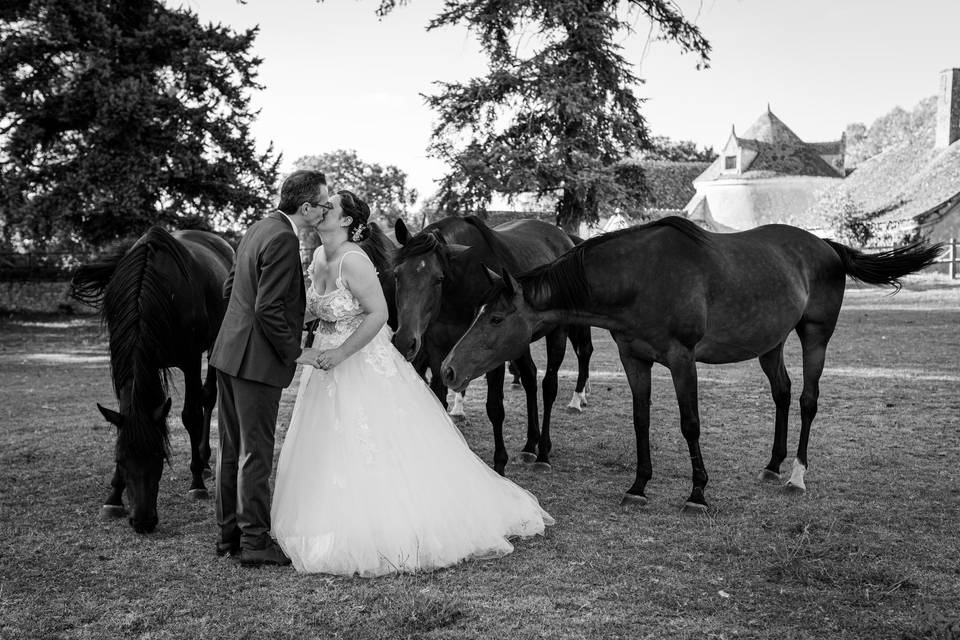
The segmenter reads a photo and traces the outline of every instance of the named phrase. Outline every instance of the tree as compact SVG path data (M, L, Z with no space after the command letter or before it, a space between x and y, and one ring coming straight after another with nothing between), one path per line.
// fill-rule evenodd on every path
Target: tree
M371 216L384 225L392 227L397 218L406 215L409 208L416 202L418 195L417 191L407 186L407 174L397 167L392 165L383 166L379 164L363 162L354 150L338 150L333 152L299 158L294 164L295 169L315 169L325 172L331 190L348 189L358 194L368 203L371 209Z
M654 136L651 140L650 148L641 153L642 160L652 160L678 162L712 162L719 156L712 147L705 147L699 150L693 141L675 141L665 136Z
M6 0L0 8L0 212L3 222L0 233L6 240L15 237L28 246L98 245L118 237L140 233L149 225L227 228L252 221L268 204L269 189L276 181L278 161L271 148L259 155L250 136L249 91L261 88L255 81L260 60L249 54L257 29L236 33L221 25L202 25L190 10L171 9L159 0Z
M935 135L937 99L933 96L920 101L910 112L898 106L874 121L868 129L863 123L856 123L848 125L845 132L846 140L845 163L847 167L855 167L867 159L884 151L907 144L918 143L933 147Z
M443 11L429 23L428 29L463 23L476 33L488 58L489 74L463 83L439 83L440 93L424 97L440 118L432 137L430 151L452 167L442 183L441 207L483 211L494 192L510 195L526 192L541 194L558 193L556 209L558 225L574 229L581 220L596 221L601 205L634 208L642 202L643 191L632 170L624 171L619 162L649 146L648 132L632 87L639 83L616 43L618 35L631 31L631 24L617 14L621 6L642 12L661 30L661 38L678 43L683 51L697 53L703 66L708 63L710 47L696 26L687 21L671 0L448 0ZM379 11L382 15L395 8L396 0L382 0Z

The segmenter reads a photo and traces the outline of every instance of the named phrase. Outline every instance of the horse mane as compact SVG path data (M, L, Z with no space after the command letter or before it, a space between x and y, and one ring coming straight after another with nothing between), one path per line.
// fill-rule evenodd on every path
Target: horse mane
M370 231L368 237L361 241L360 246L370 259L379 274L384 274L391 270L393 263L394 254L398 251L396 247L382 229L376 222L370 222L368 225Z
M590 287L585 277L583 262L584 243L580 243L551 262L540 266L518 276L524 297L534 307L544 307L548 305L555 308L567 310L586 310L591 308L592 296Z
M134 396L149 384L152 377L158 376L165 396L168 386L168 370L161 365L161 354L180 340L174 321L179 316L168 288L169 274L158 273L156 258L161 253L170 256L185 279L190 280L190 256L186 249L162 228L154 226L149 229L119 261L103 295L102 319L109 328L112 376L118 399L123 384L132 381ZM133 413L121 433L126 445L135 451L154 452L160 444L166 457L169 451L168 433L165 422L160 434L150 428L150 412L156 408L133 400Z
M120 261L138 239L134 238L126 238L117 241L108 246L93 262L78 267L71 280L70 297L94 307L98 309L102 309L104 291Z
M678 216L669 216L637 226L606 233L584 240L551 262L521 274L518 278L527 301L536 307L551 307L568 310L589 310L591 306L591 290L584 273L584 253L595 247L628 235L641 234L664 227L676 230L691 239L699 246L708 246L711 242L711 236L700 227L686 219Z
M445 244L437 229L429 230L425 229L414 236L405 244L399 247L394 259L394 266L412 257L435 252L441 255L439 248L441 244Z

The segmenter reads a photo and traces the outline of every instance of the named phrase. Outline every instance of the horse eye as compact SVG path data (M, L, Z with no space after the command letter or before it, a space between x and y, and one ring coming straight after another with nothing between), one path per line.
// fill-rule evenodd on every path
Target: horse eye
M504 318L504 317L499 315L495 315L490 317L490 323L495 326L499 325L503 322Z

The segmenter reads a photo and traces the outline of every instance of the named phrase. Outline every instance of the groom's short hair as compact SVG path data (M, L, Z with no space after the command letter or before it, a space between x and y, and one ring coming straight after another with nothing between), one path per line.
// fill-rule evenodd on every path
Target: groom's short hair
M321 186L326 185L326 179L324 173L314 170L297 170L290 174L284 181L281 187L278 209L288 215L292 215L305 202L311 201L317 196Z

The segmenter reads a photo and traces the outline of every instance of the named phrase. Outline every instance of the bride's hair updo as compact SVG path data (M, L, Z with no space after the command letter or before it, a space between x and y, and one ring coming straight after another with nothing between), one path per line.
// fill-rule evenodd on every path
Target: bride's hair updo
M368 225L370 214L370 209L366 202L361 199L349 190L341 190L336 193L341 197L341 207L343 211L343 215L351 217L352 221L347 230L348 239L354 242L360 242L367 238L370 234L370 230Z

